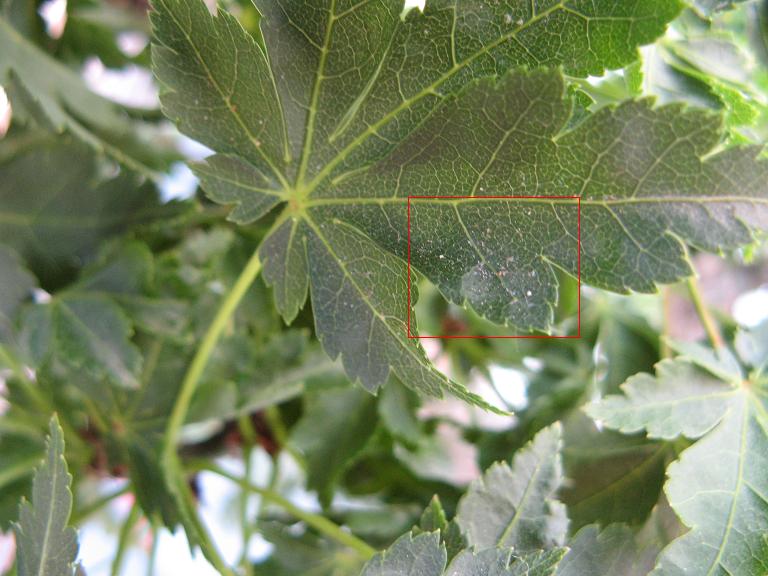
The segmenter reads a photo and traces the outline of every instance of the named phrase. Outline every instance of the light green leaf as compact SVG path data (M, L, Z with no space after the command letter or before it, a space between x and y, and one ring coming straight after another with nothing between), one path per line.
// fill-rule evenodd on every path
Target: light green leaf
M701 370L690 362L679 360L665 360L656 365L657 375L639 374L628 379L622 388L625 395L608 396L586 408L587 413L608 427L628 433L646 430L650 438L672 439L681 435L691 438L699 438L715 426L738 400L739 390L731 385Z
M760 371L763 371L768 363L768 321L765 321L755 327L741 329L736 333L735 344L736 349L744 363L755 368Z
M654 567L658 554L667 543L686 531L676 519L668 506L662 504L656 508L643 526L635 530L624 524L612 524L601 530L597 525L584 526L568 543L569 551L558 566L556 576L646 576Z
M476 552L470 549L464 550L454 558L446 569L446 553L438 532L417 534L409 533L399 538L391 547L375 556L366 565L361 576L479 576L552 576L566 551L564 548L517 555L511 551L498 548L492 548Z
M18 576L71 576L75 571L75 564L78 551L77 533L68 523L72 507L72 494L70 490L72 478L68 472L64 454L63 432L55 415L50 422L50 435L48 439L48 451L46 459L36 471L33 482L32 502L21 502L19 522L14 527L18 549Z
M517 554L563 545L568 525L564 506L555 498L563 480L559 453L561 432L558 423L539 432L532 442L517 453L510 466L505 463L496 463L478 480L474 482L459 503L456 520L468 540L469 545L479 549L497 547L514 550Z
M446 563L446 550L440 543L439 532L433 532L414 536L410 533L403 535L391 546L386 550L375 555L364 567L361 576L384 576L396 574L402 576L442 576Z
M453 576L553 576L566 551L564 548L544 551L518 556L509 551L496 548L490 548L479 552L475 552L467 550L458 555L450 564L445 574Z
M748 379L735 386L721 381L685 360L667 360L657 364L657 378L641 375L631 378L624 386L627 397L609 397L589 409L593 416L601 418L606 426L631 431L646 429L649 435L668 438L684 435L699 439L668 467L665 491L673 509L690 531L674 541L663 551L653 575L658 576L693 574L730 574L734 576L746 576L765 572L768 568L768 540L764 537L768 530L768 481L764 472L768 459L768 417L764 381Z
M243 224L257 219L282 201L288 206L261 249L265 278L275 289L278 305L286 320L293 320L311 289L319 336L331 357L341 356L349 375L371 391L382 385L391 373L418 392L440 396L445 390L478 404L483 402L431 370L418 344L407 337L406 246L405 196L428 189L441 192L430 180L437 178L445 185L458 176L456 190L468 194L474 186L495 189L521 145L536 147L542 132L542 162L554 148L552 138L568 121L569 104L561 99L564 90L558 74L514 75L497 87L490 81L474 84L472 80L526 65L563 65L569 73L583 75L626 64L636 57L636 47L657 37L681 6L676 2L586 2L473 4L428 3L425 13L413 11L401 20L401 1L356 3L263 2L261 26L266 52L224 11L213 17L199 1L157 0L153 14L155 71L164 87L162 98L166 112L185 130L219 153L197 172L215 200L239 205L231 217ZM576 271L576 207L545 203L527 208L537 212L532 219L517 205L511 236L506 228L494 231L508 241L526 232L533 234L528 252L502 255L520 258L520 270L499 283L482 261L496 261L507 248L488 254L478 252L479 229L460 239L455 251L462 262L429 263L422 239L413 242L419 253L416 268L428 272L448 296L462 303L467 299L488 317L526 327L548 328L556 292L551 264ZM533 193L539 177L528 168L520 166L508 183L520 193ZM481 118L477 103L510 107L495 126L490 116ZM474 121L488 137L480 148L465 128ZM474 155L441 145L439 138L466 143ZM424 234L446 224L434 219L413 225ZM508 220L511 206L480 207ZM446 203L444 216L453 225L454 207ZM467 225L474 228L478 215L470 212ZM555 98L528 98L541 91ZM447 132L456 123L459 139ZM408 163L418 151L423 157ZM451 98L469 85L467 93ZM554 174L545 165L541 174Z
M768 418L766 410L765 390L740 390L728 413L716 428L684 452L678 461L668 467L669 480L665 488L670 503L684 524L691 527L691 531L674 541L662 553L653 576L667 576L689 574L730 574L734 576L747 576L768 572L768 498L768 480L764 472L768 461Z
M725 347L716 351L696 342L681 342L672 340L667 342L675 352L711 373L726 382L738 385L742 380L744 375L737 358Z

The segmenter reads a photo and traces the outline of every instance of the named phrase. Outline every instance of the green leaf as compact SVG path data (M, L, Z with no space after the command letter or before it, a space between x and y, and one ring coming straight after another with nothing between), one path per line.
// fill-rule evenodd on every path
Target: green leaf
M97 152L104 153L130 168L155 176L158 169L165 167L170 154L159 147L137 138L135 129L122 108L114 103L90 91L78 74L52 58L22 36L4 18L0 17L0 83L10 87L10 99L14 107L14 112L21 114L22 110L37 123L59 137L66 133L85 143Z
M304 397L304 413L291 434L291 442L305 457L307 468L308 487L318 491L321 501L325 506L329 505L333 496L335 485L342 473L351 465L373 435L377 425L376 403L375 398L356 387L342 386L318 386L313 390L308 390Z
M438 532L418 534L409 533L399 538L391 547L375 556L366 564L361 576L383 576L387 575L410 576L475 576L479 575L494 576L553 576L558 563L562 558L566 550L562 548L515 556L512 551L492 548L476 552L470 549L463 551L454 558L446 569L446 553Z
M609 397L588 410L593 416L601 418L606 426L627 431L644 429L652 436L671 438L683 435L700 439L666 470L669 478L664 490L679 519L692 529L665 548L653 573L659 576L721 572L739 576L765 572L768 567L768 502L764 496L768 491L768 482L763 471L768 454L768 415L764 382L747 380L734 385L720 381L713 375L685 360L659 362L656 379L644 374L631 378L624 387L627 397Z
M256 564L254 571L272 576L292 576L299 574L310 576L358 576L363 563L356 552L309 532L296 534L295 526L287 526L274 522L264 522L259 524L259 532L275 547L269 559L262 563Z
M447 558L449 562L463 550L468 547L466 539L462 533L455 519L448 521L446 514L439 497L434 495L428 506L421 515L418 526L414 527L412 533L416 535L426 532L440 531L440 539L446 548Z
M739 355L747 365L751 366L762 372L768 363L768 321L764 321L756 327L750 328L742 328L737 332L735 340L735 345Z
M458 555L450 564L446 574L453 576L474 576L478 575L497 576L554 576L556 570L566 551L564 548L544 551L518 556L509 551L492 548L478 552L465 551Z
M142 184L136 175L124 171L114 178L104 178L99 175L100 164L92 152L82 145L60 137L58 141L47 139L33 141L17 150L10 141L0 142L0 241L17 250L24 258L27 265L44 284L60 285L63 279L68 280L73 270L94 259L102 241L135 227L176 216L186 208L177 202L161 205L154 187L147 183ZM10 153L6 157L4 146L8 146Z
M619 521L635 526L644 522L659 499L665 479L666 464L674 457L674 452L668 444L647 439L643 435L625 436L614 431L605 429L598 431L593 422L583 414L572 414L564 424L564 440L563 457L565 474L569 481L561 492L560 499L567 507L571 530L575 531L588 524L597 523L603 526Z
M612 524L601 530L596 524L583 527L568 543L569 551L558 566L556 576L582 576L589 575L612 576L646 576L654 567L658 554L667 543L685 531L667 506L661 505L655 509L648 521L640 529L633 529L623 524Z
M72 478L68 472L64 454L63 432L55 415L50 422L50 434L48 440L48 451L46 459L36 471L33 482L32 502L21 502L19 522L14 527L18 549L18 576L71 576L75 571L75 564L78 551L77 533L68 523L72 507L72 494L70 490Z
M155 279L155 262L148 245L135 241L108 247L100 254L97 262L83 271L80 280L68 290L83 294L107 296L123 308L136 326L149 333L170 337L180 337L187 327L189 318L189 305L179 298L159 297Z
M71 376L81 369L94 379L103 378L116 387L137 388L142 359L139 350L131 343L132 327L130 321L114 303L102 296L72 293L53 298L50 303L37 305L28 310L23 321L22 336L31 360L38 366L45 365L55 369L59 365L67 367Z
M396 574L404 576L439 576L443 574L446 563L446 553L444 547L440 545L439 532L433 532L414 536L410 533L403 535L391 546L386 550L377 554L364 567L361 576L384 576L390 574Z
M11 335L16 314L24 301L31 296L32 291L37 285L37 281L33 275L23 267L17 254L12 250L0 244L0 277L2 277L2 292L0 292L0 341L7 341Z
M699 438L718 423L736 400L736 391L731 385L702 371L690 362L674 360L666 360L657 364L657 377L641 374L631 377L622 387L625 396L607 396L598 403L587 406L587 413L608 427L630 434L645 429L651 438L673 439L681 435L691 438Z
M241 223L252 222L283 201L289 206L260 250L266 280L274 286L280 312L292 321L311 290L318 334L331 357L340 356L349 375L371 391L384 384L390 373L420 393L440 396L445 390L478 404L483 402L431 370L418 344L405 335L409 314L405 293L406 194L443 189L426 180L460 177L456 187L467 194L474 184L493 188L507 166L493 166L494 148L519 148L527 130L552 136L567 122L569 110L558 75L514 75L497 90L491 81L475 84L472 80L526 65L562 65L569 73L583 75L626 64L636 58L636 47L657 37L681 6L676 2L560 2L548 5L428 5L424 14L413 11L401 19L401 3L393 1L340 6L299 2L261 3L264 47L246 34L229 13L212 16L200 1L157 0L153 14L155 71L164 88L161 97L165 112L186 132L219 152L197 171L214 200L238 205L231 217ZM549 261L576 271L576 205L532 207L548 225L523 228L537 234L518 274L510 274L506 284L527 282L509 307L499 306L499 299L510 300L510 292L491 279L471 238L459 239L464 263L449 262L431 278L460 303L469 298L486 315L521 326L547 327L556 293ZM438 147L414 164L406 163L453 123L460 135L442 134L446 140L463 141L478 154L464 159L465 151ZM490 117L478 118L477 104L503 95L508 87L510 112L495 128ZM543 102L520 127L502 126L533 104L525 96L541 91L548 84L556 102ZM479 119L490 140L481 147L465 135L467 125ZM526 193L536 180L531 172L510 178L510 186L519 187L527 176ZM445 224L433 220L413 227L425 233ZM427 254L421 252L416 267L428 273ZM458 161L463 167L446 178L442 171ZM459 98L450 97L469 85L470 89ZM533 84L514 93L525 81ZM557 241L547 231L563 235Z
M459 503L456 520L468 540L469 545L479 549L497 547L513 550L517 553L533 551L563 544L567 530L567 520L564 506L556 500L556 493L563 482L560 458L561 435L560 426L556 424L538 433L531 443L516 454L510 466L505 463L496 463L478 480L474 482Z

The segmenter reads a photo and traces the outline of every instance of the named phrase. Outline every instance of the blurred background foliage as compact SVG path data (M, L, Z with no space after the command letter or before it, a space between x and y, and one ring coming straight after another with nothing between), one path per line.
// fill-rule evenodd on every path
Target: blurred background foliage
M0 374L2 381L0 432L0 529L7 530L22 496L29 495L31 474L44 452L43 440L51 412L58 412L67 438L67 458L75 480L75 523L83 528L82 558L89 574L135 573L149 563L158 574L211 573L205 561L188 559L181 534L166 531L178 522L178 511L165 491L157 458L162 432L190 357L219 304L271 223L239 228L224 221L224 210L207 202L181 161L206 154L163 121L149 67L147 3L141 0L0 1L0 82L10 103L0 110L8 118L0 144ZM402 385L389 386L376 398L351 385L314 339L310 303L288 328L275 311L270 290L258 279L229 325L197 391L184 433L184 458L191 464L213 458L219 465L346 526L373 545L385 546L416 523L435 493L450 516L468 483L495 460L508 460L549 423L563 421L565 493L572 533L589 524L661 525L654 538L667 539L681 529L665 509L662 487L665 467L686 445L602 431L578 409L596 395L612 392L633 373L648 371L670 352L668 339L695 340L704 335L682 285L665 288L659 296L619 296L581 287L580 340L450 339L425 342L436 365L501 407L516 411L514 419L494 417L455 401L422 401ZM581 110L593 110L630 97L649 97L722 111L729 143L760 143L768 139L768 1L728 2L697 0L656 44L644 48L640 62L600 78L572 79L571 89ZM276 507L203 470L189 477L228 559L266 574L357 574L362 563L354 553ZM758 244L722 259L694 254L703 292L730 339L738 324L757 325L768 313L768 257ZM432 286L421 284L417 315L422 334L509 334L468 311L447 303ZM563 275L556 332L565 335L577 332L578 283ZM258 38L258 14L248 0L221 2ZM13 573L12 541L6 536L0 549L0 568Z

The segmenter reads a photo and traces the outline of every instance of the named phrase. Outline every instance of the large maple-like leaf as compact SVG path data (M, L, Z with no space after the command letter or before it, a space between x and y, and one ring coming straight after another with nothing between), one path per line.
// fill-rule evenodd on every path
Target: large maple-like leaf
M668 438L683 436L699 439L668 468L668 480L665 490L671 506L690 531L667 546L662 553L653 574L659 576L690 574L730 574L737 576L764 573L768 570L768 482L764 471L768 460L768 406L765 380L758 367L765 358L745 357L744 362L757 368L748 378L722 381L713 373L728 374L731 361L717 361L715 353L705 354L694 348L688 359L665 360L658 365L656 379L646 375L634 376L624 386L625 396L609 396L588 410L606 426L628 432L644 429L650 436ZM759 348L758 342L764 341L764 333L742 333L741 342L753 341L752 350Z
M373 391L392 374L419 392L440 396L445 390L474 402L480 401L434 371L406 329L411 313L407 296L408 196L570 196L562 199L413 199L410 211L410 246L413 269L426 275L452 301L471 306L490 320L527 329L550 330L557 293L556 267L577 275L580 249L583 281L617 291L653 291L659 282L672 282L690 273L685 244L718 251L751 241L751 232L768 222L768 163L756 161L757 149L733 149L703 159L721 139L718 117L673 105L655 109L648 100L600 110L570 130L571 104L558 71L521 71L519 66L561 65L569 74L594 74L632 61L637 45L654 40L680 7L667 1L489 3L427 2L427 11L400 16L401 2L262 2L261 36L256 40L226 11L212 16L199 1L156 0L154 16L154 68L163 88L163 110L182 130L219 152L196 169L207 192L217 202L237 205L230 218L244 224L256 220L281 203L286 205L261 249L265 277L275 290L278 308L290 322L311 292L318 336L331 357L341 356L348 374ZM577 197L581 198L581 247L579 237Z

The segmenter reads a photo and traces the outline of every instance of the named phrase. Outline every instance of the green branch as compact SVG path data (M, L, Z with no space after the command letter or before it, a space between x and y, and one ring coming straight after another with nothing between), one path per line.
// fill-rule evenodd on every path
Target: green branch
M196 469L204 470L214 473L230 480L245 490L259 494L263 499L279 506L296 518L304 522L326 536L358 552L361 557L366 560L370 559L377 551L365 542L323 516L303 510L273 490L256 486L241 478L230 473L213 463L206 461L201 461L195 464Z
M202 340L185 375L165 432L163 458L175 457L176 448L181 428L184 423L194 392L223 331L244 295L255 280L261 270L261 263L256 250L244 268L231 290L227 295Z
M717 326L704 302L698 286L695 275L687 279L687 284L688 290L697 313L705 330L714 349L719 349L724 347L725 345Z
M203 523L197 515L195 501L188 484L176 451L182 427L185 421L194 393L212 354L224 330L243 297L261 271L261 263L256 249L222 303L200 344L185 375L165 431L162 458L162 463L169 489L173 495L180 510L190 541L199 545L205 556L218 571L225 576L232 576L233 573L221 556Z

